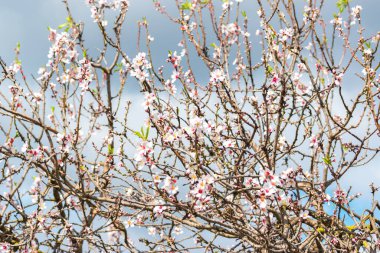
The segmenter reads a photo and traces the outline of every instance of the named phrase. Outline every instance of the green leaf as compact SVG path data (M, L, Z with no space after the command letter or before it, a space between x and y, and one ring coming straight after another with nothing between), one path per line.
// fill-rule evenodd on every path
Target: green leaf
M65 28L66 33L71 27L72 29L73 24L73 20L69 17L67 17L66 20L67 22L62 24L58 26L58 29L62 29Z
M332 165L331 158L327 155L326 157L322 158L325 163L326 164L331 166Z
M57 27L58 29L62 29L66 27L67 25L67 23L64 23L62 24Z
M139 133L141 132L135 131L134 134L140 138L143 139L143 136Z
M108 144L108 154L112 155L114 152L114 147L110 144Z
M143 140L146 141L148 138L150 130L150 126L149 125L145 131L143 127L141 127L140 132L136 131L134 131L134 134Z
M85 58L87 57L87 51L85 50L84 49L82 53L84 59Z
M145 140L147 140L149 135L150 129L150 128L148 125L145 135Z
M190 10L192 7L192 3L188 1L187 1L181 5L181 9L184 10Z
M140 128L142 136L145 136L143 127Z
M272 73L273 69L273 67L269 65L268 67L267 65L267 73Z
M247 16L246 11L242 11L242 15L245 19Z
M116 63L116 69L115 67L114 72L120 72L122 70L123 64L122 63L118 63L117 65Z
M342 13L347 6L348 6L349 0L338 0L338 3L337 1L336 5L339 10L339 13Z
M212 43L209 45L215 49L217 47L215 43Z
M317 230L317 232L322 233L326 232L325 231L325 229L321 227L318 227Z
M141 18L141 21L138 21L144 24L148 24L147 19L145 16Z
M54 115L55 109L55 107L53 106L51 106L51 111Z

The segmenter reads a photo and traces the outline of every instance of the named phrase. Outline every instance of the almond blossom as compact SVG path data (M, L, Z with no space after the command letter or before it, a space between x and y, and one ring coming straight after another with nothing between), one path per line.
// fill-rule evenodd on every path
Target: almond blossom
M380 77L378 64L380 35L368 28L363 6L340 0L332 4L320 0L301 2L228 0L219 2L214 0L133 1L131 8L128 0L85 0L90 25L75 10L76 1L63 1L67 18L46 31L45 41L50 44L43 66L30 68L37 73L26 73L27 53L20 53L21 48L18 44L13 58L0 58L0 94L1 141L0 152L0 218L0 246L4 252L80 252L88 250L96 252L174 252L209 251L232 252L376 252L380 250L377 214L380 209L376 201L380 187L368 183L376 174L372 167L379 157L379 131ZM157 12L141 17L135 15L139 9L143 10L150 4ZM361 170L354 181L351 177L353 170ZM257 36L249 36L255 30Z

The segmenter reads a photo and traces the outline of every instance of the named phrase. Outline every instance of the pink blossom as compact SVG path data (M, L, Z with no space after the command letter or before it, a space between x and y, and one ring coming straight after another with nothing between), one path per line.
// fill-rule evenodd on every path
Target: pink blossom
M156 99L156 97L154 93L145 93L145 100L142 105L143 105L143 106L146 111L153 103Z
M163 205L163 202L160 202L158 206L157 204L153 209L153 213L154 213L156 217L162 215L162 214L166 209L167 211L167 207Z
M312 149L318 148L319 144L319 140L317 136L313 135L314 136L310 137L310 148L314 148Z
M219 69L217 69L212 72L211 73L210 82L215 85L219 83L220 82L224 82L226 78L225 74L224 74L223 70Z

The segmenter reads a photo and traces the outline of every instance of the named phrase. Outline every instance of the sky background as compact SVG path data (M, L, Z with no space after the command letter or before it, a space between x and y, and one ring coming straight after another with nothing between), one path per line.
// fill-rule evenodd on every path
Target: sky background
M14 60L14 50L18 41L21 45L21 59L24 71L27 76L37 75L38 68L46 64L48 51L51 44L48 40L48 26L54 28L65 22L66 14L63 3L59 0L1 0L0 5L0 30L2 34L0 42L0 56L8 65ZM153 45L153 53L158 62L164 64L168 50L181 50L176 46L180 40L180 33L175 31L179 30L163 16L156 12L151 0L131 0L131 5L127 16L124 35L124 39L128 55L133 57L136 53L137 21L143 17L147 17L151 33L155 39ZM359 210L369 205L368 185L372 182L380 184L380 160L379 158L365 166L355 169L345 176L344 181L346 188L350 185L354 186L353 191L366 193L361 200L356 202ZM96 54L97 48L101 48L98 30L96 24L91 20L89 8L85 5L84 0L69 1L74 19L85 23L85 34L86 46L90 49L88 54ZM351 6L358 4L363 5L363 26L367 29L365 34L375 34L379 29L380 20L379 15L380 0L352 0ZM256 1L245 0L245 9L253 23L258 23L256 12ZM323 13L327 22L332 18L332 14L337 11L334 0L329 0ZM132 87L127 93L128 98L140 105L142 100L142 96L137 89ZM145 119L138 107L132 112L133 122L137 127ZM170 11L174 11L171 0L163 1ZM251 35L259 27L252 26ZM305 2L300 0L296 0L296 2Z

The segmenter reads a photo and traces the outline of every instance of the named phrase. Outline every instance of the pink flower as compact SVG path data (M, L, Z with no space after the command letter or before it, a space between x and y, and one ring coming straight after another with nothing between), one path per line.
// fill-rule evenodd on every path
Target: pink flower
M184 56L186 51L184 49L179 56L177 53L177 51L174 51L174 53L170 53L168 56L167 60L166 61L172 64L175 69L177 69L177 68L180 64L183 56Z
M178 191L178 186L176 186L177 179L176 181L176 179L169 176L168 175L165 179L163 189L164 189L171 195L175 195Z
M319 144L319 138L318 140L317 136L313 135L310 139L310 148L314 148L312 149L318 148Z
M358 5L355 5L357 6L351 8L351 14L355 21L355 19L361 20L360 19L360 14L362 10L362 6Z
M132 64L133 68L145 68L149 69L150 67L148 60L146 58L146 53L144 52L139 52L136 57L132 60Z
M162 215L162 213L167 209L166 205L165 207L161 201L160 204L155 206L153 209L153 213L154 213L156 217Z
M305 219L309 218L309 211L308 210L305 210L301 211L299 216L301 219Z
M136 153L134 158L137 163L138 163L139 167L140 168L141 168L145 165L149 165L152 166L154 165L154 161L152 160L153 152L154 154L153 146L152 142L147 141L143 141L139 146L137 149L137 153Z
M180 224L179 226L175 226L174 229L174 231L173 232L177 235L183 234L183 228Z
M41 93L37 93L37 92L33 94L34 97L33 98L36 102L38 104L42 101L43 95Z
M127 228L131 227L131 228L135 226L135 220L131 218L129 219L128 220L124 222L125 228Z
M156 97L154 93L145 93L145 100L142 105L143 105L144 109L147 110L153 103L156 99Z
M331 238L330 242L334 245L336 245L340 242L339 241L336 237L332 237L334 238Z
M142 52L141 52L137 54L137 55L132 61L132 63L130 67L130 72L132 77L136 77L140 82L144 82L149 77L149 73L146 71L151 68L151 64L149 62L146 57L146 53Z
M155 184L159 184L161 181L160 176L158 175L154 175L153 178L153 180Z
M223 71L224 70L218 69L217 69L212 72L211 73L210 82L215 85L220 82L221 82L225 81L226 77Z
M21 152L26 152L29 146L28 143L24 143L21 149Z
M49 28L49 34L48 38L50 40L48 41L55 42L57 33L57 31L53 29Z
M236 143L235 145L235 141L231 140L226 140L223 142L223 146L226 148L231 148L235 147Z
M284 29L281 29L279 32L279 40L283 42L287 40L288 39L293 37L294 31L292 28L288 28Z
M9 253L10 251L10 247L9 243L2 242L4 243L0 243L0 252L3 253Z
M279 85L278 84L280 81L280 79L277 74L275 74L272 79L271 82L271 84L275 85Z
M148 234L151 235L155 235L157 231L158 230L154 227L149 227L148 230Z
M178 130L173 131L172 129L169 129L166 133L163 138L165 141L166 142L173 142L181 138L182 134L182 131Z
M334 193L334 197L335 197L338 203L343 204L347 204L347 193L341 189L339 188L337 189L336 189Z
M340 74L335 74L334 77L334 84L337 86L341 86L342 81L344 74L342 73L338 73Z
M261 211L266 211L267 207L267 203L268 204L266 199L264 198L260 198L257 200L258 204L258 205Z
M8 71L13 72L14 74L18 72L21 68L21 64L19 62L15 62L10 66L8 67Z
M135 158L136 161L140 161L145 157L153 153L153 149L152 148L153 144L151 142L143 141L139 146L137 150L139 151L135 157Z
M180 75L180 73L176 71L173 71L172 76L171 74L171 79L173 83L178 79L179 79Z

